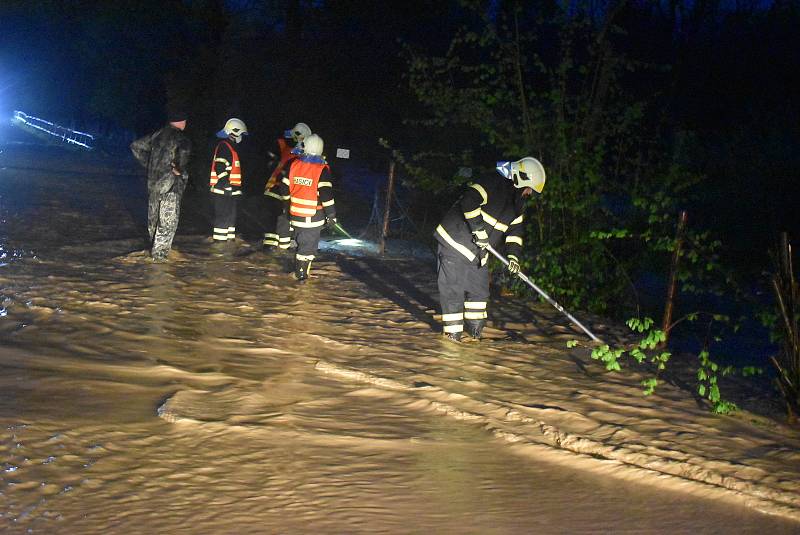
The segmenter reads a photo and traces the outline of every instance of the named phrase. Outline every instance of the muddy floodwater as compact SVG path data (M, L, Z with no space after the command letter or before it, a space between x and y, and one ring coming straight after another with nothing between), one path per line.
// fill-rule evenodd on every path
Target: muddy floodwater
M487 342L457 346L442 341L435 328L435 275L431 264L411 258L377 258L328 243L307 284L299 285L285 271L285 258L264 256L245 240L227 254L212 252L204 230L202 192L189 192L171 262L152 265L143 249L143 196L133 164L77 154L11 147L0 154L0 476L0 533L800 533L800 434L788 428L709 414L676 386L667 385L653 397L642 398L637 375L608 374L583 353L565 348L565 341L577 336L545 308L497 302ZM610 328L594 323L599 332L611 335Z

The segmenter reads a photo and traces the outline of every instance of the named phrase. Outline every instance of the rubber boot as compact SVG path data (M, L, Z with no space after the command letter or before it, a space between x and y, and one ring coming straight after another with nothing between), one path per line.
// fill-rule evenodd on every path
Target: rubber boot
M461 342L462 332L454 332L450 333L443 333L444 337L444 339L452 342L459 343Z
M312 260L300 260L296 259L295 264L294 277L299 281L304 281L308 279L310 272Z
M466 331L473 341L479 341L481 338L482 331L486 323L485 318L480 320L465 320L465 327Z

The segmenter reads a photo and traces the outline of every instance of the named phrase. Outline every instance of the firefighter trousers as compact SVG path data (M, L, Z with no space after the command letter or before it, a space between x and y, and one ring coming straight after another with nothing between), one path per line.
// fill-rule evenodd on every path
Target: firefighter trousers
M283 250L289 249L291 238L289 227L289 221L286 212L286 202L269 195L265 195L263 200L264 208L263 213L265 214L263 222L264 233L263 244L266 247L278 247Z
M323 226L309 228L307 227L294 227L294 235L297 245L296 257L300 260L313 260L317 252L321 233Z
M237 208L238 202L240 195L221 194L212 192L214 211L214 218L213 239L216 243L235 239Z
M480 266L470 262L459 253L439 244L438 251L438 275L437 282L442 313L443 331L447 333L460 333L464 331L464 321L473 322L484 321L487 317L487 304L489 296L489 271L487 266Z
M151 254L153 259L161 261L166 260L171 248L178 225L180 212L180 199L177 193L173 192L166 193L154 193L149 196L148 209L148 229L152 244Z

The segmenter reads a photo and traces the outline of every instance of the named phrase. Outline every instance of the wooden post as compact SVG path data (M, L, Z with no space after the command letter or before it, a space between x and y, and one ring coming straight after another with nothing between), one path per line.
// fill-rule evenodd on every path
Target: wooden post
M668 342L676 293L677 281L677 273L684 237L688 216L685 210L680 212L676 234L676 241L672 259L662 326L666 338L664 344Z
M390 214L391 202L394 188L395 168L396 163L393 157L390 163L389 170L386 194L384 217L381 235L379 251L382 257L385 253L385 244L389 229Z

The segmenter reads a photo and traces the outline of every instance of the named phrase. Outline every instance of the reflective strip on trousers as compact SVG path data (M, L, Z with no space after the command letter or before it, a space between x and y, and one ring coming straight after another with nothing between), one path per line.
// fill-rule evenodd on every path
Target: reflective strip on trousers
M464 304L465 311L464 314L464 318L468 320L478 320L487 319L487 311L486 313L487 304L486 302L470 301L466 301Z
M221 228L213 227L213 239L216 241L227 241L228 237L228 228Z
M278 245L278 234L274 233L264 233L263 245L276 246Z
M443 329L444 333L450 333L463 332L463 325L464 313L451 313L442 315Z

